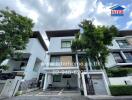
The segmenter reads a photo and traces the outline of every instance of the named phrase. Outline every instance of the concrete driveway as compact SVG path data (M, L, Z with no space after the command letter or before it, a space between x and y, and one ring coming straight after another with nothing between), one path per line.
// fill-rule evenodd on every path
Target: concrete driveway
M0 100L132 100L132 96L119 96L121 97L117 96L119 97L109 96L90 96L86 97L82 96L81 95L79 91L61 91L63 90L59 91L45 91L45 92L41 90L37 90L37 91L30 92L22 95L20 96L9 98L4 99L0 98Z
M132 100L132 96L131 96L123 97L125 96L121 97L105 97L95 96L91 97L77 96L16 96L18 97L14 97L5 99L0 99L3 100Z

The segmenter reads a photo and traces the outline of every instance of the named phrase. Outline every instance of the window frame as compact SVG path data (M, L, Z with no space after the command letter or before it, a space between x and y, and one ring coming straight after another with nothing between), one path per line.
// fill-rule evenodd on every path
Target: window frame
M61 75L57 75L53 75L53 82L61 82L62 78L62 76ZM55 80L55 77L57 76L58 77L59 76L60 80Z
M125 39L121 39L123 40L116 40L116 41L120 47L125 46L123 47L129 46L129 44L127 40ZM120 44L121 42L122 44L123 45Z
M71 41L73 40L61 40L61 48L71 48ZM63 42L70 42L70 46L66 46L68 45L67 43L65 47L64 45L63 47Z
M125 63L125 62L121 54L119 53L121 52L112 52L112 54L114 58L116 63ZM119 56L117 57L120 57L122 61L123 62L118 62L118 61L114 55L114 54L118 54Z

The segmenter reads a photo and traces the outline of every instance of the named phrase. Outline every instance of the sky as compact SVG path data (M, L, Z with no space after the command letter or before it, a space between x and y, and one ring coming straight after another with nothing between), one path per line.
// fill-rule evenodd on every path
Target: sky
M13 10L14 10L18 13L24 16L26 16L32 19L35 24L33 30L37 30L41 32L42 33L45 40L46 42L45 30L52 30L71 29L78 28L79 23L85 19L92 20L95 25L107 25L105 26L115 25L119 30L132 29L132 0L0 0L0 9L5 9L3 8L8 7ZM111 7L116 6L114 5L119 5L125 8L124 12L124 16L120 16L114 17L110 15L111 11Z

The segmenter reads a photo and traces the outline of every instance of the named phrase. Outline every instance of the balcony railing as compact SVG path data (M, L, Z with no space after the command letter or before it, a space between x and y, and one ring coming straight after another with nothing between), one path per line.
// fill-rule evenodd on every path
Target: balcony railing
M24 67L17 67L12 70L14 71L24 71L26 67L27 66L22 66Z
M132 48L132 45L120 45L120 48Z
M49 67L76 67L77 66L76 63L72 62L73 63L69 62L66 63L62 62L50 62L49 65Z
M132 63L132 59L126 59L126 63Z

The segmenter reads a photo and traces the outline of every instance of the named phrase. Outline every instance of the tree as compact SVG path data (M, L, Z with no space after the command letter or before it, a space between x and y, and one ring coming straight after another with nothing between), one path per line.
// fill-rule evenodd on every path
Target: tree
M93 25L92 21L88 20L84 20L79 26L80 26L80 29L81 27L83 31L82 33L78 33L75 38L76 39L72 41L72 50L77 52L78 51L82 51L86 52L86 54L90 61L88 62L91 62L92 66L92 68L103 68L105 67L106 59L107 55L108 57L109 51L107 47L107 46L111 44L112 38L118 34L118 31L116 27L112 25L113 26L108 27L104 26L97 26ZM89 64L88 64L89 66L91 65Z
M32 20L26 17L22 16L14 11L7 8L3 10L0 10L0 63L5 59L8 57L10 57L14 54L15 50L21 50L25 48L26 44L27 43L29 38L32 34L33 33L32 30L34 24L33 24Z

